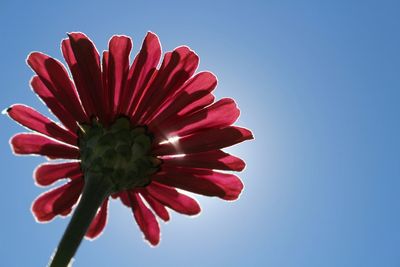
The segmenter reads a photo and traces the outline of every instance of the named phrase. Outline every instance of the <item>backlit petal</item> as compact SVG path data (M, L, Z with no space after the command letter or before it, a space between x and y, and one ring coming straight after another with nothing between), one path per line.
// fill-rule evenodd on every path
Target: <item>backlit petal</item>
M70 79L66 70L63 65L58 61L42 53L38 52L32 52L28 57L27 61L29 65L36 72L38 76L45 85L53 94L62 106L72 114L76 121L81 122L87 122L88 118L83 110L82 106L80 102L74 85Z
M153 180L160 183L170 186L175 187L195 193L210 196L216 196L226 200L234 200L238 198L243 188L243 184L237 176L230 174L222 173L210 170L168 166L163 166L162 171L153 176Z
M200 213L201 209L197 201L190 197L178 192L176 189L154 182L146 187L146 191L153 197L159 201L163 204L176 211L183 214L190 215L195 215Z
M72 145L77 145L77 135L74 133L61 127L60 126L32 108L24 105L19 104L15 104L8 108L7 112L10 117L22 125L30 129L46 135L50 137L54 138L60 141L68 143Z
M53 140L41 135L30 133L21 133L14 135L11 139L11 145L14 153L23 155L24 154L36 154L46 156L52 159L60 158L71 159L77 159L79 156L79 151L77 148L63 144Z
M66 215L70 212L72 207L77 201L82 191L83 187L83 179L77 179L57 188L42 194L34 201L32 207L32 211L37 220L41 222L51 221L55 216L60 215Z
M98 237L103 231L105 227L107 222L108 212L108 198L104 200L95 217L92 221L87 232L85 236L90 239L94 239Z
M155 155L163 155L186 154L202 152L228 147L247 140L253 139L253 136L250 130L240 127L234 126L231 126L220 129L211 129L199 132L186 136L182 137L175 142L167 142L157 145L153 151Z
M123 98L124 101L121 104L121 112L129 116L130 116L136 112L142 96L147 89L148 88L148 84L154 72L155 72L161 56L161 46L158 37L154 33L148 32L143 42L141 49L138 54L135 58L133 63L129 71L127 85L126 89L124 90L125 94Z
M83 175L80 166L80 162L65 162L63 163L45 163L38 166L34 172L34 176L35 180L39 185L46 186L50 185L57 181L61 179L75 177L79 175L81 176Z
M151 245L155 246L159 243L160 239L160 230L159 225L155 216L151 210L145 206L139 195L136 193L129 192L128 196L131 202L134 217L139 227L143 233L145 237L145 239L149 241Z
M169 157L167 156L162 158L164 165L178 166L187 167L197 168L212 169L224 170L235 171L242 171L245 166L245 162L239 158L219 150L210 151L192 154L188 154L184 156L180 157Z

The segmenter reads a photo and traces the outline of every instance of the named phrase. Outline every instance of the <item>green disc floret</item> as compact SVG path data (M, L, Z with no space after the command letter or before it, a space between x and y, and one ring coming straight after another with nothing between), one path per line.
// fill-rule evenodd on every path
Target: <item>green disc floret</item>
M107 179L113 188L112 192L117 192L128 189L145 186L150 183L150 176L158 170L161 161L151 155L151 151L152 139L145 127L133 127L128 118L120 117L110 127L106 128L96 121L89 125L80 125L81 129L79 133L79 144L81 159L81 167L86 179L91 178Z

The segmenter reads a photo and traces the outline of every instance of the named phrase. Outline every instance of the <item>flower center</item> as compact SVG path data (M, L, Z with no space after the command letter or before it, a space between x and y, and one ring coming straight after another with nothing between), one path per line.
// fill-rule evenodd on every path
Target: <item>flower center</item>
M133 127L128 118L120 117L108 128L106 128L96 121L89 125L81 125L81 130L79 133L79 143L81 162L81 167L86 179L90 177L98 177L108 180L112 187L112 192L117 192L138 187L142 187L147 185L151 182L150 176L156 172L159 168L161 161L151 155L151 151L152 139L145 127Z

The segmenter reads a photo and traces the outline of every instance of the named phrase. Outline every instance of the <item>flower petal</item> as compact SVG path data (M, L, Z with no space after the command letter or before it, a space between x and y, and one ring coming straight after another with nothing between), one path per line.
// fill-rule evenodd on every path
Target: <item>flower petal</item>
M177 212L188 215L195 215L200 213L201 209L197 201L186 195L179 193L176 189L154 182L145 188L145 189L149 194L163 204L176 211Z
M165 221L169 221L169 215L168 211L163 204L162 204L157 200L152 197L145 189L141 188L137 189L129 190L132 194L139 193L140 193L142 197L143 197L153 210L159 217ZM118 197L119 197L122 203L126 206L130 208L132 207L132 204L128 196L128 193L122 192L124 193L118 193L114 195Z
M52 220L55 216L60 215L67 215L71 211L72 207L77 201L82 191L83 187L83 179L78 179L70 182L62 186L42 194L34 201L32 207L32 211L36 219L40 222L44 222Z
M158 144L153 151L154 154L160 156L164 155L183 154L188 154L208 151L222 148L231 146L238 143L248 140L253 139L253 136L250 130L240 127L234 126L231 126L220 129L211 129L199 132L186 136L180 138L175 142L166 142Z
M228 98L224 98L209 106L199 111L186 116L179 116L174 120L168 120L164 123L158 126L159 130L160 131L156 131L161 134L166 133L171 136L182 136L190 134L194 132L201 131L212 128L220 128L229 126L235 122L239 116L240 112L236 105L235 100Z
M137 117L139 125L145 121L162 106L161 104L171 95L175 93L193 74L197 68L199 60L198 56L186 46L177 47L172 53L167 53L161 66L159 71L140 101L140 105L134 117L133 122Z
M50 185L59 180L65 178L69 178L77 176L83 176L80 166L80 162L65 162L63 163L47 163L39 165L34 172L34 176L35 180L38 184L42 186L46 186Z
M47 87L41 80L38 76L34 76L31 81L31 85L32 89L46 105L55 116L69 129L74 132L76 132L78 128L76 119L72 116L70 112L59 102L57 98Z
M108 75L108 88L109 94L108 94L110 103L112 114L112 118L119 113L125 112L124 111L121 104L125 100L122 98L126 97L124 93L124 89L128 74L129 70L129 58L130 52L132 48L132 41L129 37L123 36L113 36L109 43L109 50Z
M109 67L109 51L103 51L102 62L102 83L103 87L102 98L105 101L102 103L104 111L103 113L104 115L103 121L104 119L104 123L107 127L110 124L112 115L111 101L108 101L109 97L108 95L110 94L108 85L109 73L108 69Z
M205 169L197 169L180 167L168 166L163 165L162 170L152 177L153 180L162 184L178 188L203 195L220 197L225 200L234 200L238 198L243 188L243 184L239 178L232 174L221 173Z
M140 51L135 58L133 63L129 70L128 79L124 93L123 101L121 104L121 112L129 116L135 113L140 102L142 96L154 72L155 72L161 56L161 46L158 37L154 33L148 32L144 40Z
M73 83L70 79L67 72L62 63L42 53L34 52L28 56L27 62L32 69L36 72L38 76L45 85L53 94L62 106L79 122L88 122L88 118L83 110Z
M163 220L165 221L169 221L170 217L169 218L169 213L168 211L163 204L161 204L158 200L153 197L144 189L140 190L140 193L152 209L157 215L159 217Z
M128 196L131 203L132 208L135 219L139 227L144 234L145 239L149 241L151 245L155 246L159 243L160 239L160 230L159 225L155 216L151 210L145 206L139 195L136 193L128 192Z
M103 92L101 75L100 60L99 55L93 43L84 33L75 32L68 34L69 39L62 42L62 51L65 59L70 69L85 110L89 116L98 115L100 119L104 118L102 107L102 105L105 101L102 93Z
M210 151L192 154L188 154L181 157L162 157L163 165L176 166L196 168L213 169L233 171L242 171L245 166L245 162L239 158L219 150Z
M200 72L191 78L179 89L177 91L176 95L167 99L165 103L163 103L158 112L149 118L146 122L151 129L168 119L174 120L178 116L182 116L198 110L210 104L214 101L214 97L211 93L215 88L217 84L217 80L214 74L210 72Z
M130 202L128 191L123 191L121 192L113 194L115 195L115 196L120 198L121 202L127 207L130 208L132 207L131 200ZM137 191L133 190L134 193Z
M52 159L59 158L71 159L75 159L79 157L79 151L77 148L60 143L52 140L44 136L38 134L28 133L21 133L14 135L11 139L11 143L14 153L23 155L24 154L37 154L41 155L46 156Z
M107 221L108 200L108 198L104 200L102 205L94 218L91 223L88 230L85 235L88 239L94 239L98 237L102 232L106 225Z
M24 105L19 104L15 104L8 108L7 112L10 117L22 125L30 129L67 143L73 145L77 145L77 136L76 134L61 127L57 124L41 114L32 108Z

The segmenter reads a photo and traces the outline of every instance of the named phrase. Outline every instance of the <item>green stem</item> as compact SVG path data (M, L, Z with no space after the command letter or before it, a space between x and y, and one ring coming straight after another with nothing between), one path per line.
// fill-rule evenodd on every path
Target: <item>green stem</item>
M95 216L98 209L101 205L105 198L109 196L111 192L111 186L107 179L98 176L90 175L85 175L85 183L80 201L74 212L72 217L57 248L55 255L50 261L49 267L67 267L77 250L92 221Z

